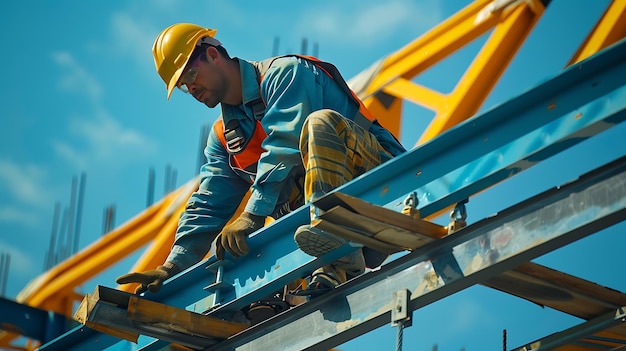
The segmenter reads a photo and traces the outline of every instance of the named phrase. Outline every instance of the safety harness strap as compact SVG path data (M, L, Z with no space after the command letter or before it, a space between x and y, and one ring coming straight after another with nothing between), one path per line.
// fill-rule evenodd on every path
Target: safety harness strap
M273 57L259 62L253 62L257 71L257 78L259 85L259 89L266 72L274 61L279 58L293 56L304 59L315 65L336 82L339 86L352 100L358 106L358 110L353 119L354 122L365 130L369 130L373 122L378 123L376 119L372 116L362 102L349 87L337 68L333 64L322 61L312 56L294 55L285 55ZM230 154L237 154L243 151L246 147L248 143L238 120L234 119L229 121L224 127L224 139L220 138L222 142ZM266 108L265 102L261 97L245 104L252 110L255 119L257 123L264 117Z
M262 61L254 63L258 73L257 78L260 86L265 74L271 65L276 59L284 57L296 57L304 59L312 63L319 68L338 84L341 89L350 97L359 109L354 117L354 122L365 130L369 130L372 123L378 123L376 119L367 109L363 103L349 87L347 83L336 67L332 64L328 62L322 61L312 56L309 56L293 54L294 55L287 55L272 57ZM265 103L261 98L250 103L263 103L263 114L265 107Z

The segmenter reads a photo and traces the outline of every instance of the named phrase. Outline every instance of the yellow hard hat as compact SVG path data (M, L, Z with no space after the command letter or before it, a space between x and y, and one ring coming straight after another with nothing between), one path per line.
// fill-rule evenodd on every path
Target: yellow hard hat
M195 47L201 43L206 43L215 46L222 45L214 36L217 30L202 27L194 24L184 23L179 23L170 26L161 32L156 39L153 46L153 53L156 69L166 85L168 93L167 98L169 99Z

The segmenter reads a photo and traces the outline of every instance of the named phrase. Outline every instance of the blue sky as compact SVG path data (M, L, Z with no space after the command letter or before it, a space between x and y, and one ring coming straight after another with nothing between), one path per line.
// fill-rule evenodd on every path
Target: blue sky
M272 55L275 37L280 37L279 53L299 52L303 37L319 46L318 57L335 63L348 79L387 54L394 52L465 6L469 1L452 0L330 1L306 2L278 1L273 2L176 0L96 2L36 1L6 3L0 17L0 38L5 48L1 59L5 84L0 95L0 252L12 255L6 296L13 299L30 280L41 274L50 238L55 202L69 208L72 178L87 174L80 242L81 249L101 236L104 208L116 204L116 224L121 224L145 209L149 168L156 170L156 199L162 196L166 165L174 167L179 187L196 174L200 130L219 115L177 91L168 102L164 85L155 71L150 47L159 31L175 22L191 22L218 29L217 36L233 56L257 61ZM474 287L415 312L414 326L405 331L405 349L430 350L437 343L440 350L474 350L501 349L501 332L508 329L509 349L579 322L556 312L480 287ZM517 95L560 72L607 5L610 0L554 0L484 105L484 110ZM472 199L467 206L471 223L541 191L562 183L624 154L624 126L619 126ZM537 262L625 292L626 283L616 275L624 243L624 223L538 259ZM439 90L450 89L471 58L469 53L458 55L419 78L420 83ZM388 326L339 347L343 350L394 348L396 330ZM403 126L402 143L413 146L431 115L408 107ZM130 268L130 264L84 285L84 292L91 292L95 284L115 286L114 276Z

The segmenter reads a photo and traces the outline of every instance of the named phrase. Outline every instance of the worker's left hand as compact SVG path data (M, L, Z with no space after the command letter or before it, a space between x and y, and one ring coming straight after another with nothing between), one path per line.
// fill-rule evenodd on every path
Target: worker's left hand
M224 228L217 237L216 242L216 256L219 260L223 260L225 257L225 251L228 251L235 259L246 254L250 251L249 250L246 239L248 235L263 227L265 222L265 216L258 216L244 211L234 222Z

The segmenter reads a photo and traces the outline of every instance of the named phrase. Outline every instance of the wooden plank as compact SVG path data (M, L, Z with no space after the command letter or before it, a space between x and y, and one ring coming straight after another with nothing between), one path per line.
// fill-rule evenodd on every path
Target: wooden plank
M200 336L210 338L225 339L249 327L249 324L236 323L197 313L174 307L133 296L130 299L128 309L128 318L138 322L148 324L152 327L159 327L169 331L176 331L184 334Z
M432 237L413 232L393 225L384 223L374 219L358 214L339 206L337 206L332 209L320 215L321 219L348 229L355 233L389 244L397 246L399 251L404 250L412 250L421 246L433 240ZM368 243L363 242L363 237L356 236L349 239L363 244L367 246L372 245L368 238Z
M236 323L151 301L126 292L101 286L97 286L94 294L87 294L75 314L74 319L92 329L137 343L138 335L142 334L195 348L205 348L244 330L250 326L248 324Z
M511 294L543 306L547 306L554 309L583 319L588 320L626 305L626 294L612 289L532 262L528 262L489 280L483 283L483 285ZM612 329L613 332L626 336L626 330L624 324Z
M127 305L128 296L121 294L116 295L112 294L107 290L114 290L100 286L97 286L93 294L86 294L73 317L76 321L94 330L136 343L140 334L119 328L94 322L94 320L101 309L100 301L107 301L107 307L113 306ZM105 296L105 299L101 300L101 296ZM126 306L122 306L124 310Z
M328 211L338 206L342 207L355 213L383 223L389 224L408 231L433 238L440 238L447 235L447 229L443 226L438 225L421 219L410 216L379 206L371 204L358 198L338 192L334 192L316 201L314 204L324 211Z

